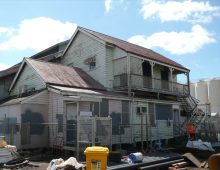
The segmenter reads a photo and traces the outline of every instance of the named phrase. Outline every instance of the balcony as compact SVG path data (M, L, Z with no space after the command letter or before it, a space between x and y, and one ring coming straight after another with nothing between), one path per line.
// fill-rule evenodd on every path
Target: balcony
M133 74L131 75L130 76L130 88L133 90L137 90L155 92L160 92L179 95L184 94L188 94L188 85L186 84L182 84L175 82L167 81L155 78L148 77L139 75L135 75ZM122 74L120 75L114 76L114 88L117 89L124 90L129 88L128 85L128 78L127 74Z

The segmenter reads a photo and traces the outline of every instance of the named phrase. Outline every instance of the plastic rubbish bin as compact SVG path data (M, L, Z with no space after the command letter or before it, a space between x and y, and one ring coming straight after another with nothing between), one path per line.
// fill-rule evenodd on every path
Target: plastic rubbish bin
M105 147L100 147L94 146L92 147L87 147L85 151L84 152L85 156L86 154L86 169L91 170L106 170L107 168L107 157L109 153L109 149Z

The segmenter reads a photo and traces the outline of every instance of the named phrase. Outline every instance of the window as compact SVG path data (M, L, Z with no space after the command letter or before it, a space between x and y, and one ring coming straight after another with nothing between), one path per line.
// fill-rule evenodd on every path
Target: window
M93 102L95 103L90 103L90 111L92 112L93 116L99 116L99 103L97 102Z
M57 114L56 116L58 123L58 132L63 132L63 114Z
M156 114L157 120L166 120L170 119L168 120L173 120L173 118L172 105L158 104L156 104Z
M95 68L96 66L96 62L95 61L91 61L89 64L89 69L91 70Z
M155 127L156 126L155 119L155 104L154 103L150 103L148 104L149 108L148 106L148 110L149 120L148 118L150 125L150 126Z
M129 102L127 101L122 101L122 125L129 125L130 121L129 114Z
M100 117L108 117L109 113L109 103L108 99L102 99L102 102L100 104Z
M137 107L136 110L137 115L146 114L147 112L147 107Z
M87 65L88 65L90 70L94 69L96 66L96 60L95 56L93 56L88 58L83 62Z

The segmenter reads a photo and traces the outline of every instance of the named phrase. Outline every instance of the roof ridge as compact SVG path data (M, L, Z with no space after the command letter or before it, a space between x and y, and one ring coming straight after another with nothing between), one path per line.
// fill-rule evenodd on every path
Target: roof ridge
M63 63L58 63L50 62L38 59L28 58L24 58L27 60L32 60L43 63L48 64L62 66L63 67L74 68L81 69L79 67L75 67L62 64Z
M109 35L99 32L89 29L81 27L80 26L81 29L93 32L104 35L105 36L107 36L111 38L116 39L120 41L124 41L123 42L132 44L143 48L148 49L148 48L143 47L129 42L125 40L115 37L114 37L110 35ZM94 37L95 35L98 39L99 37L98 38L95 34Z
M183 68L187 70L190 70L186 68L181 64L155 51L151 49L135 44L122 39L117 38L106 34L91 30L91 29L84 28L79 26L79 29L83 30L102 40L111 44L113 44L119 47L128 52L139 55L141 54L136 53L138 52L127 50L126 48L120 47L121 46L110 42L104 38L110 38L114 41L114 40L122 43L125 45L135 48L139 48L140 50L144 50L144 53L152 53L159 56L160 57L165 58L163 59L168 60L167 62L158 60L159 59L154 59L150 56L153 54L147 54L147 56L143 55L146 57L153 60L161 62L174 66L181 68ZM102 36L106 36L105 37L101 38L100 36ZM168 63L168 62L172 62L173 63ZM99 34L99 36L96 34Z

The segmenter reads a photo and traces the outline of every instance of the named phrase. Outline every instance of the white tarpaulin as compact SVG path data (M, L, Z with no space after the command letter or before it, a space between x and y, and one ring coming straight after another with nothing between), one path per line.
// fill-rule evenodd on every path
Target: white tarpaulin
M65 161L61 158L57 159L53 159L50 163L47 169L48 170L55 170L64 168L66 165L71 165L75 167L77 169L82 168L80 167L84 167L83 165L77 162L76 158L72 157L71 157Z
M212 147L212 146L210 142L203 142L203 141L199 139L200 140L194 141L188 141L186 145L187 148L195 148L201 150L215 151Z

